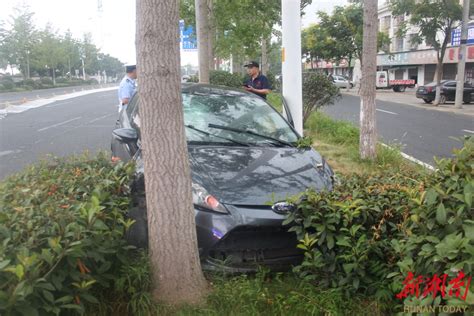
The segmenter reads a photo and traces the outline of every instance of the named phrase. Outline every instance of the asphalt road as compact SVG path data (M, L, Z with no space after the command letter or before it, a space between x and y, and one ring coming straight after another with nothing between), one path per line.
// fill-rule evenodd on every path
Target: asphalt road
M25 99L28 101L34 100L40 98L47 98L51 97L55 95L59 95L71 93L76 91L87 90L95 89L99 87L105 87L112 86L115 84L110 84L106 85L87 85L68 87L56 88L17 92L10 92L0 93L0 109L2 105L6 105L7 103L14 104L19 104L25 101Z
M38 161L51 155L62 157L74 154L80 154L87 150L93 153L103 150L110 150L110 144L111 134L118 116L116 105L116 90L100 92L56 102L18 114L9 114L0 121L0 179L23 168L27 165Z
M424 162L430 164L434 164L434 157L451 157L453 148L461 147L462 143L454 138L463 138L464 135L474 135L474 120L472 116L455 114L451 113L419 108L413 106L396 103L377 100L376 105L377 129L380 140L387 144L400 145L403 152ZM360 105L360 98L356 96L344 95L341 101L333 106L324 107L323 111L333 118L352 122L357 126L359 125Z

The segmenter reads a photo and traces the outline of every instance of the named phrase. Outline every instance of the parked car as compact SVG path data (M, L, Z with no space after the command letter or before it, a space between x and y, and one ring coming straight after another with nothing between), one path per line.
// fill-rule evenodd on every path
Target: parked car
M276 110L263 99L246 91L217 86L187 83L182 85L183 109L192 179L193 200L196 218L198 245L203 267L210 270L219 267L231 272L254 271L259 264L274 270L281 270L300 262L302 254L297 248L296 236L281 225L287 213L294 210L294 206L285 201L288 197L310 188L317 190L332 190L335 175L330 167L318 152L310 148L297 148L296 143L300 137L291 124ZM139 95L135 95L125 111L121 113L112 137L112 154L126 161L132 159L136 161L136 180L132 187L137 205L130 211L130 217L136 220L129 233L129 242L144 248L147 243L146 209L143 176L143 166L140 147L140 132Z
M456 87L457 81L451 80L441 80L441 89L440 104L444 104L448 101L455 101ZM425 103L431 103L434 101L436 92L436 82L432 82L424 86L419 87L416 92L416 97L424 100ZM474 86L468 83L464 83L463 103L470 103L472 99L472 95L474 92Z
M332 75L333 81L336 86L340 88L353 88L353 84L350 80L343 76L336 75Z

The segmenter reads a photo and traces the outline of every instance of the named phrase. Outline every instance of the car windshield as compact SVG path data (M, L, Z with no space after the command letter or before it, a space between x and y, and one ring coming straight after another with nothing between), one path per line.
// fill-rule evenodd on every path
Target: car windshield
M214 94L200 94L182 93L185 126L187 124L186 133L188 142L224 143L233 144L236 142L248 144L263 145L278 144L274 139L289 143L293 143L297 141L298 137L294 131L275 109L270 106L261 98L243 94L230 94L226 95ZM215 128L216 124L222 128ZM221 127L230 128L225 129Z

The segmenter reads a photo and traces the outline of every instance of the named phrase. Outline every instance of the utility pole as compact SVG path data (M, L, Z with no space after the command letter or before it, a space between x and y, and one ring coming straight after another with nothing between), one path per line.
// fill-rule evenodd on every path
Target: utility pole
M209 84L209 45L208 41L209 23L208 10L207 0L195 0L196 23L197 35L198 52L199 74L199 82Z
M296 131L303 136L303 112L302 89L302 73L301 40L301 13L300 0L282 0L282 75L283 83L282 92L283 96L287 102L294 122Z
M462 109L464 86L465 70L466 52L466 48L468 33L469 12L470 4L470 0L463 0L463 12L461 32L461 38L458 56L458 61L457 80L455 100L455 108Z
M82 64L83 78L84 82L86 80L85 71L84 60L85 59L81 58Z

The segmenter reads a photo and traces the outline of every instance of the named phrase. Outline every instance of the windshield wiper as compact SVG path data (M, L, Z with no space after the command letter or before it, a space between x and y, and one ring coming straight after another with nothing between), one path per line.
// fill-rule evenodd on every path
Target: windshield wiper
M199 129L195 127L192 125L189 124L184 126L193 130L203 134L207 136L210 136L222 139L238 144L242 146L250 146L249 144L233 140L233 139L228 138L213 134L210 133L204 130Z
M280 145L284 145L290 147L295 147L294 145L289 142L280 139L265 135L257 133L253 131L245 129L241 129L218 125L210 123L208 126L209 128L213 128L231 131L238 133L243 133L252 135L273 141L272 144L279 143Z

